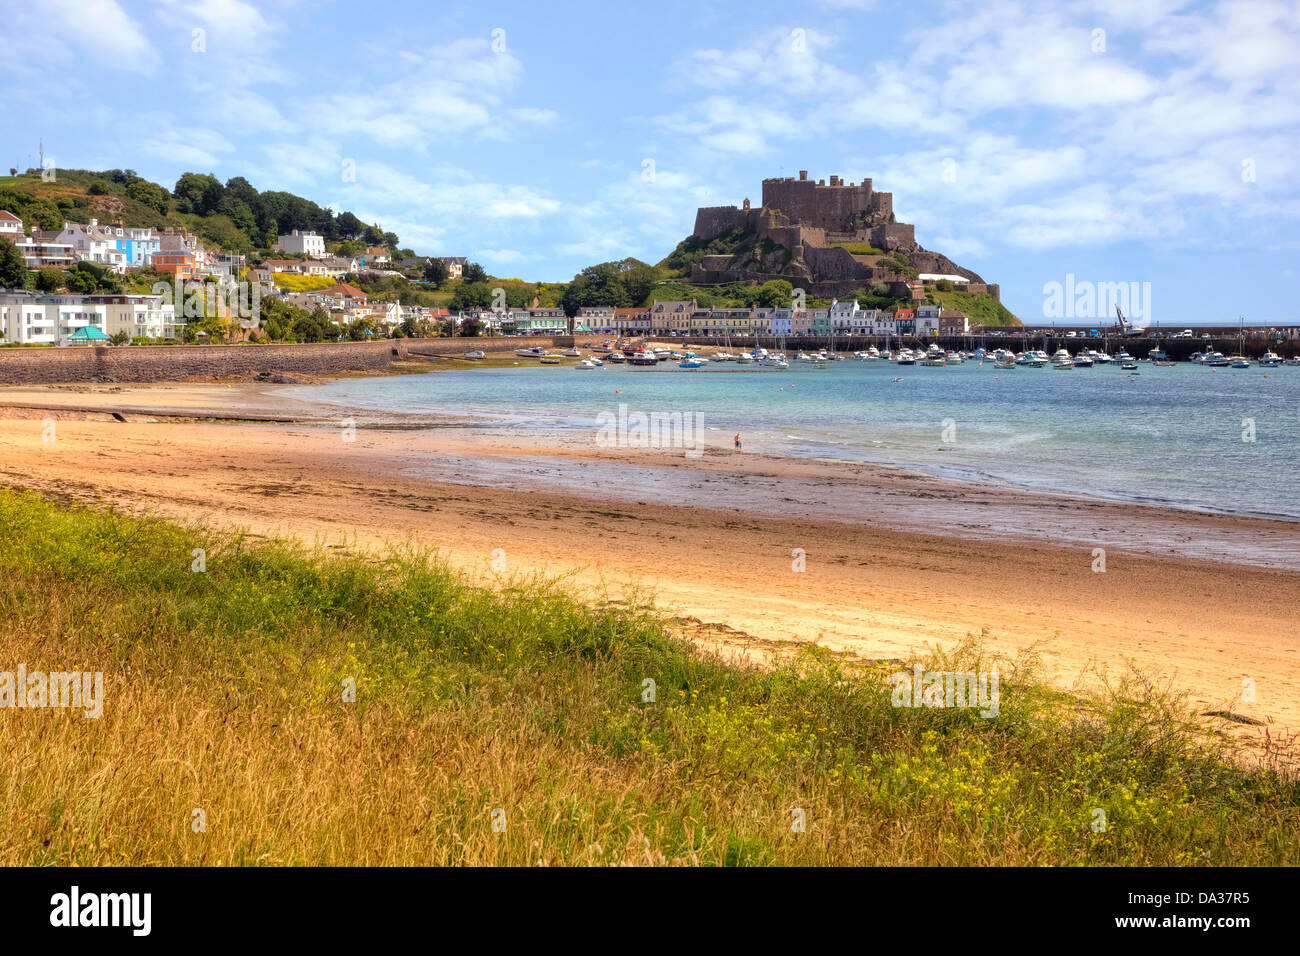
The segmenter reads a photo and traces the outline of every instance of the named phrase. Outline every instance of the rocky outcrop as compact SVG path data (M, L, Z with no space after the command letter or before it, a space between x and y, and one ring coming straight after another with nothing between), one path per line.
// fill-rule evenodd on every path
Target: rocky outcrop
M970 280L971 288L998 294L998 286L986 284L977 273L959 266L941 254L924 249L915 240L914 225L896 222L890 193L876 191L870 179L848 184L837 176L813 182L803 170L798 176L763 180L763 205L755 210L746 199L742 207L701 207L697 212L694 235L703 242L738 234L744 237L733 254L708 254L692 266L691 282L705 284L786 279L818 296L841 295L876 281L898 282L902 277L893 267L878 264L879 255L854 253L854 247L870 247L891 254L902 254L917 272L962 276Z

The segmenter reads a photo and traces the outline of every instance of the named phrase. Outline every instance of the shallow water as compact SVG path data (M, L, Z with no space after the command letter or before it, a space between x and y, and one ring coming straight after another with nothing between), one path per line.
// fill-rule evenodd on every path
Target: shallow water
M568 366L446 371L428 375L352 379L292 390L296 397L351 407L381 420L388 416L460 416L526 433L518 438L594 447L601 439L602 414L679 413L701 424L706 445L728 448L739 431L747 451L807 458L889 463L962 478L1199 509L1300 518L1297 471L1300 460L1300 368L1232 370L1181 365L1124 372L1117 365L1059 371L1050 368L995 370L990 363L932 368L840 361L820 370L796 363L782 372L725 365L696 370L615 366L580 371Z

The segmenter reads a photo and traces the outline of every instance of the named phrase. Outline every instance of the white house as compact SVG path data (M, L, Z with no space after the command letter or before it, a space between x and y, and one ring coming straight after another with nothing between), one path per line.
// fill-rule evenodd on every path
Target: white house
M325 241L323 237L313 231L302 231L294 229L287 235L279 236L275 245L275 249L289 254L304 254L315 257L322 257L326 255Z
M916 308L916 335L921 336L936 335L939 329L942 310L941 306L933 305L921 305Z
M126 272L127 258L126 251L118 247L116 238L99 227L97 220L93 219L87 225L65 222L63 229L53 238L54 242L72 245L78 259L94 262L107 268L111 271L122 273Z
M23 223L20 218L5 210L0 210L0 236L16 243L19 237L24 235Z

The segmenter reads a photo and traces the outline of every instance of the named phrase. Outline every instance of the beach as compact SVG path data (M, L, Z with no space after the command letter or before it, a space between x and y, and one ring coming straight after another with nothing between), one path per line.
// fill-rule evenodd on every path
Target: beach
M868 659L898 660L984 632L991 646L1010 655L1034 646L1050 683L1063 689L1135 667L1185 693L1198 712L1226 709L1262 722L1275 735L1300 724L1300 630L1294 621L1300 589L1300 523L1196 512L971 483L877 464L813 461L711 448L697 458L667 451L552 444L519 429L486 428L466 421L376 425L304 399L301 387L248 384L187 384L4 389L0 394L0 482L67 501L100 505L323 543L341 551L408 542L436 549L453 564L488 584L503 574L568 575L575 593L623 600L650 594L687 636L728 654L770 656L791 642L811 642Z

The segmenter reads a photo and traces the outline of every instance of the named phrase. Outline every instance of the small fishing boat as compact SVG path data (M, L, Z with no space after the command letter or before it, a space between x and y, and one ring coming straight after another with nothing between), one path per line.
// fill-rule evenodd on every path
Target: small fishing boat
M682 369L697 369L703 367L704 363L697 358L689 358L678 363L678 367Z
M472 350L464 353L464 358L474 360L481 360L486 358L486 354L481 350Z
M583 360L574 367L578 369L594 369L600 367L602 363L597 360L588 358Z
M575 347L571 347L563 351L562 355L566 357L581 357L581 352Z
M1121 369L1130 371L1135 370L1138 368L1136 361L1130 360L1121 362Z
M620 351L616 350L608 354L608 360L615 364L620 364L626 362L626 356Z
M1069 352L1065 348L1061 348L1051 357L1050 364L1055 369L1070 369L1074 368L1074 362Z
M560 364L562 357L560 354L549 353L545 353L539 356L540 363L549 365Z
M932 345L927 351L919 360L917 364L924 367L945 367L946 363L946 358L942 350L937 347Z
M543 355L544 351L542 347L537 347L516 349L514 354L521 357L532 358L539 358Z
M897 364L904 366L911 366L916 365L917 359L911 349L904 348L898 353Z
M1258 364L1262 367L1275 368L1280 366L1282 360L1280 356L1274 353L1270 350L1266 351L1264 355L1260 359Z
M1252 366L1246 357L1238 355L1229 358L1230 367L1236 369L1248 369Z

